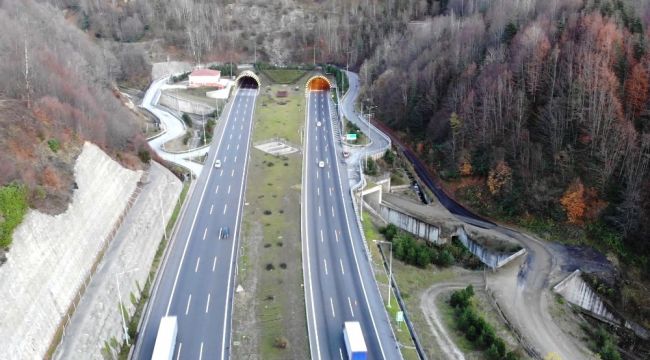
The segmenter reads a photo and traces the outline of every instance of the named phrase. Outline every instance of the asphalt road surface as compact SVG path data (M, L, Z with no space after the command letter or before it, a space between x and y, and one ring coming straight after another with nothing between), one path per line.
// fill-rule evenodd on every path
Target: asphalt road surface
M337 160L337 152L330 118L329 91L310 91L308 98L308 113L304 145L302 214L303 252L303 264L308 326L312 359L347 359L342 330L344 321L359 321L368 349L368 359L400 359L401 355L395 341L365 254L359 228L355 222L348 222L354 215L348 189L345 171L341 172Z
M184 215L153 292L137 342L134 354L135 359L149 360L152 354L160 321L163 316L174 315L178 317L178 330L175 359L229 359L230 351L232 302L235 283L236 264L245 184L254 106L258 90L244 85L237 91L228 114L218 125L215 135L215 141ZM225 239L220 239L220 234L227 226L231 235ZM221 161L221 168L213 166L216 159Z

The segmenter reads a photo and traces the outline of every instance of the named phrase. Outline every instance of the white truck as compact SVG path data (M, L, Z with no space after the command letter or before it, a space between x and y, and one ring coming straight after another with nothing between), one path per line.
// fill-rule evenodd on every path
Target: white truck
M178 328L176 316L166 316L161 319L151 360L172 360L174 355L177 334Z
M344 339L348 357L348 360L367 360L367 348L359 322L353 321L355 322L344 322L343 331Z

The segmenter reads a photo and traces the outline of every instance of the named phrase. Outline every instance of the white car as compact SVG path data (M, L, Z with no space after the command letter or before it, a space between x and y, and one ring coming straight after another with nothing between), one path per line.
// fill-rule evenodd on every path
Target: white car
M319 167L322 168L326 165L325 164L324 161L319 161L318 164Z
M319 128L322 124L319 120L316 124Z
M221 162L218 158L216 161L215 159L214 166L216 168L220 168L221 166Z

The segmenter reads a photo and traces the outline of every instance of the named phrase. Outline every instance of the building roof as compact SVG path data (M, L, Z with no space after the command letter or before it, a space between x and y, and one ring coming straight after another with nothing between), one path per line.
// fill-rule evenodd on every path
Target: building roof
M220 76L220 71L216 70L206 69L196 69L189 75L192 76Z

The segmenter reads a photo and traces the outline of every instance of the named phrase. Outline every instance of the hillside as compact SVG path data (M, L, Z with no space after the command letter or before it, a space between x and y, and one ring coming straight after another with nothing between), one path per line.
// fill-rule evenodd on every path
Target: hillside
M26 189L25 200L29 205L47 213L60 213L66 208L75 185L72 174L72 167L84 141L90 141L129 168L141 168L143 164L136 154L147 152L148 148L134 120L134 114L124 106L115 91L115 75L120 72L120 64L112 53L101 47L75 26L68 23L60 10L50 5L35 1L7 0L0 3L0 73L3 77L0 85L0 187L13 183ZM10 215L9 203L0 202L0 244L7 246L5 215Z

